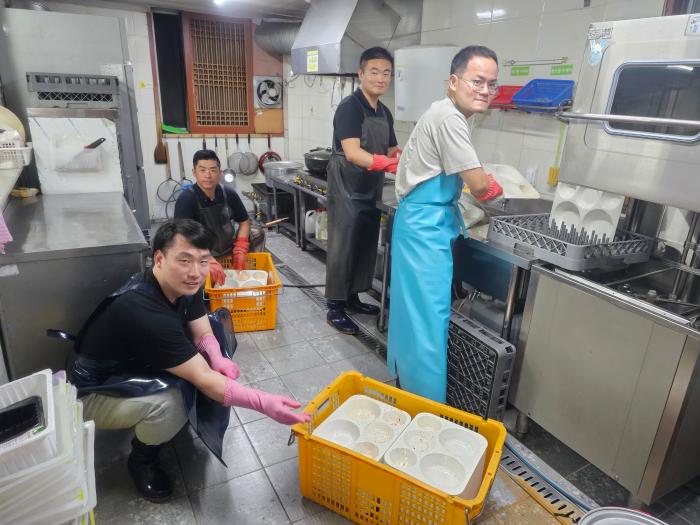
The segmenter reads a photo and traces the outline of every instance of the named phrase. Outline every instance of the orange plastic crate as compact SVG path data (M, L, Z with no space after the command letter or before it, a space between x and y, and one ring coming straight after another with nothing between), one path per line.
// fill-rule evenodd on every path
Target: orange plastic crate
M251 252L246 257L246 269L253 270L263 270L269 272L268 285L252 288L215 288L211 286L210 276L206 276L205 291L209 297L211 312L223 306L230 311L236 333L275 329L276 324L277 304L277 297L282 287L282 283L276 271L270 254L266 252ZM232 257L224 257L218 260L225 269L232 269Z
M291 428L298 442L301 493L306 497L357 523L372 525L426 524L437 525L466 525L480 514L496 476L507 431L502 423L471 414L398 389L364 376L357 372L345 372L314 398L304 410L313 415L310 424L296 424ZM349 397L357 394L363 394L406 411L413 417L422 412L428 412L470 429L484 436L488 443L482 482L476 498L469 500L447 494L387 465L313 435L312 431Z

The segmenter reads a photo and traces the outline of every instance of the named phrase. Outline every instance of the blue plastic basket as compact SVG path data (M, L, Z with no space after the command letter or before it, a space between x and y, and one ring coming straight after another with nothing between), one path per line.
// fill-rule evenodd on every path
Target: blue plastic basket
M514 95L513 94L512 101L517 107L526 111L539 112L553 112L561 105L572 98L574 81L570 80L533 79Z

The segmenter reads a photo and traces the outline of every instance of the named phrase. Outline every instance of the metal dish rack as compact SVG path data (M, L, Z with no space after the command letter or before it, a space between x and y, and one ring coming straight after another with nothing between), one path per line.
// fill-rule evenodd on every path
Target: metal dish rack
M618 266L622 264L631 264L648 261L652 252L654 239L643 235L618 230L613 241L604 236L600 238L584 229L578 230L572 226L569 230L564 223L558 226L551 220L549 214L535 214L493 217L489 226L488 239L494 242L572 271L580 271Z
M447 353L447 405L487 418L502 420L505 412L512 371L516 354L514 346L476 323L457 313L453 313L449 322Z

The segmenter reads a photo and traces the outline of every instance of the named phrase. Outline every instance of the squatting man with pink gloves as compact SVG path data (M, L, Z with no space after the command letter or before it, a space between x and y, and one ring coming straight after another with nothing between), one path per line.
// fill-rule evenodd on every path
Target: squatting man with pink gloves
M125 377L145 371L163 371L189 383L202 394L226 407L238 406L256 410L285 425L310 421L310 414L293 412L301 406L294 400L244 386L236 381L240 373L237 364L223 356L208 318L203 298L202 286L208 273L213 239L211 232L199 223L189 219L164 222L153 238L153 267L133 277L127 285L101 303L82 329L76 344L77 358L68 375L81 392L91 392L82 397L85 418L94 420L97 428L110 429L134 428L135 432L127 467L138 491L147 499L157 502L168 500L172 492L171 481L159 465L158 452L162 445L172 439L189 420L180 387L153 388L154 392L139 396L108 390L115 377Z

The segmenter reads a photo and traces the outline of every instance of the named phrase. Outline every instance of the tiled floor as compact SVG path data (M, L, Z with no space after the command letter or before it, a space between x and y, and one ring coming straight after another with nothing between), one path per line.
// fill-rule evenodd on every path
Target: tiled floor
M134 489L126 469L125 460L130 448L131 433L127 431L98 431L96 445L98 503L96 515L98 525L143 523L151 525L206 524L274 524L329 525L350 523L333 512L300 497L296 448L287 446L289 429L252 410L235 408L225 440L223 456L229 468L222 466L186 428L163 451L163 463L175 481L175 495L170 502L158 505L142 500ZM354 369L382 381L390 381L384 361L354 337L340 336L325 324L325 311L299 289L286 288L279 298L277 330L237 335L238 347L235 357L242 371L240 381L256 388L293 397L305 404L342 371ZM600 504L624 504L627 494L620 486L534 424L524 443L564 477ZM267 249L311 283L323 283L325 272L324 263L312 254L302 252L284 236L270 235ZM700 524L700 497L685 487L658 502L651 510L672 525ZM379 337L372 317L358 319L368 331Z

